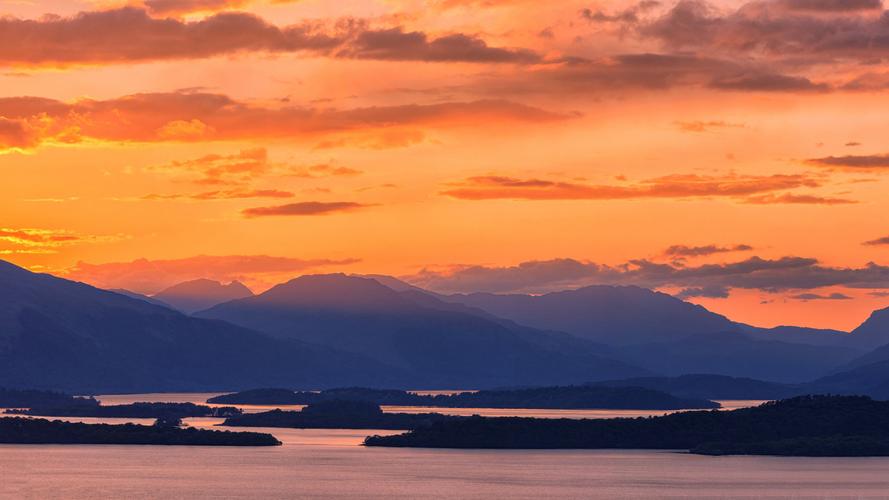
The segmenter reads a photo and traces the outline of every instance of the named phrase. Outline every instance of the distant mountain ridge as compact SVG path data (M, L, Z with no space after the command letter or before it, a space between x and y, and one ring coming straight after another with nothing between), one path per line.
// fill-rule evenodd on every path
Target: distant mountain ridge
M207 279L198 279L176 284L152 296L151 299L171 306L178 310L190 314L224 302L253 296L253 292L239 281L233 281L226 285L219 282Z
M64 390L75 393L228 390L235 386L245 388L270 385L329 387L375 380L374 384L401 384L407 377L403 372L361 356L294 341L276 340L247 329L222 322L192 318L165 307L45 274L36 274L0 260L0 387Z
M411 290L398 292L373 279L338 274L303 276L274 287L263 294L218 305L195 315L199 317L219 319L260 331L279 338L292 338L370 356L384 363L432 376L431 383L445 387L459 387L476 381L487 387L521 384L560 384L607 378L609 373L647 373L627 363L609 359L602 355L600 346L560 333L550 333L487 317L485 313L472 311L462 306L442 302L432 295L418 294Z

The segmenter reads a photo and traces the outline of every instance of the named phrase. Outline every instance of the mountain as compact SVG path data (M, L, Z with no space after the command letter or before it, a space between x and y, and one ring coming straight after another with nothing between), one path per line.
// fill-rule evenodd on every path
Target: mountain
M859 355L859 351L843 347L820 346L761 339L754 336L736 332L723 332L719 334L704 334L670 342L642 344L623 347L618 358L664 375L675 376L686 374L705 373L735 377L745 377L781 383L802 383L831 372Z
M737 323L697 305L686 302L669 295L634 286L591 286L537 296L484 294L452 295L442 299L478 309L528 327L560 331L613 347L612 351L599 351L612 357L660 374L673 376L696 373L707 373L736 377L748 377L777 382L800 383L823 375L864 353L860 348L845 345L844 339L851 336L842 332L791 327L764 329Z
M253 292L237 280L226 285L209 279L198 279L177 284L152 296L152 299L160 301L188 314L203 310L221 303L252 296Z
M357 355L295 341L274 339L247 329L222 322L189 317L176 311L122 295L44 274L36 274L0 260L0 387L65 390L73 393L225 390L263 386L317 388L359 384L389 386L410 380L403 372Z
M599 382L593 385L613 387L638 387L665 392L679 397L715 400L767 400L782 399L806 393L797 386L763 381L754 379L704 374L694 374L675 377L645 377Z
M823 377L807 385L807 389L812 393L839 394L851 394L866 395L879 400L889 400L889 360L885 360L850 368L851 369Z
M723 316L711 312L700 306L685 302L669 295L634 286L590 286L582 288L539 295L502 295L483 293L447 296L446 300L481 309L493 315L508 319L529 327L561 331L594 341L614 345L627 345L678 340L696 335L738 330L736 324Z
M110 289L109 291L119 294L127 296L135 299L144 301L152 304L169 308L173 307L162 301L146 295L141 294L124 289Z
M852 344L862 347L875 348L889 344L889 308L874 311L867 320L852 332L850 340Z
M555 385L640 375L646 371L601 355L600 346L562 333L550 333L491 318L487 314L462 306L442 302L433 296L410 290L396 291L373 279L336 274L304 276L274 287L263 294L218 305L195 315L199 317L220 319L284 339L296 339L369 356L381 362L418 374L418 383L445 388L476 388L523 385Z

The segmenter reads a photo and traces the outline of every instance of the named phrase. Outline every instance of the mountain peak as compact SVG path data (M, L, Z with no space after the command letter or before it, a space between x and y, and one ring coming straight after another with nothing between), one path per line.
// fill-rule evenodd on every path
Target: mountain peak
M339 309L386 310L412 308L413 304L393 290L373 279L336 273L327 274L304 275L274 287L262 294L256 296L256 301L282 305L293 305L331 309Z
M211 307L220 303L253 296L253 292L239 281L232 281L228 285L209 279L196 279L174 285L152 296L155 300L159 300L187 313L191 313Z

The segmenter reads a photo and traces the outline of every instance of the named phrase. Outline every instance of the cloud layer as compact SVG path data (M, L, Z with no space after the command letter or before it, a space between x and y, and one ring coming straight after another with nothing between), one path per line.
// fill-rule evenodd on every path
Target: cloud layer
M138 259L133 261L98 264L81 262L61 273L64 277L89 283L100 288L111 289L122 288L141 293L152 294L175 284L190 280L204 278L224 282L236 280L251 284L268 285L267 280L274 282L282 281L296 273L303 273L311 270L354 264L357 259L305 259L259 255L210 256L202 255L185 258L160 260Z
M403 126L426 127L443 127L489 123L520 122L548 122L567 119L566 116L510 101L498 100L381 106L340 110L335 109L288 106L275 107L238 101L224 95L198 92L136 94L107 100L84 99L68 103L45 98L19 97L0 98L0 149L34 147L44 142L75 143L90 140L121 142L188 142L251 139L308 139L355 132L366 134L375 130L384 131ZM243 158L251 168L263 160L258 150L253 158ZM201 161L208 163L239 159L235 158L209 158Z
M441 193L447 196L465 200L487 200L502 199L525 200L623 200L652 198L681 199L706 198L731 198L754 204L780 204L785 203L808 204L846 204L855 202L850 200L787 193L776 195L771 193L799 188L815 188L821 186L821 180L804 175L773 175L763 176L734 174L719 176L710 176L691 174L677 174L646 180L632 184L598 185L567 181L557 181L533 178L518 178L506 176L476 176L454 183Z
M538 293L595 284L614 285L633 285L651 288L670 287L684 289L680 294L686 297L727 296L725 291L735 288L775 293L797 290L811 290L835 286L866 289L889 289L889 267L870 263L862 267L848 268L825 266L815 259L798 257L786 257L775 259L752 257L741 261L693 266L655 262L645 259L633 260L618 266L611 266L571 259L525 262L515 266L502 267L468 266L442 271L427 270L407 278L412 284L444 293L469 293L479 291L497 293Z

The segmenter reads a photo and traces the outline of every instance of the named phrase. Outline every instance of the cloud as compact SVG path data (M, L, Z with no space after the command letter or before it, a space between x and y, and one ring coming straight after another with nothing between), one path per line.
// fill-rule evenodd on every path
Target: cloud
M734 128L744 128L745 124L730 123L721 120L717 121L692 121L686 122L680 121L676 122L676 126L682 131L687 132L706 132L713 129Z
M843 198L825 197L813 195L805 195L787 193L778 195L770 194L758 196L753 196L743 199L744 203L761 205L778 204L795 204L818 205L841 205L854 204L858 203L857 201Z
M729 288L716 285L702 288L686 288L675 294L676 297L685 300L691 298L727 298L730 296L730 292Z
M200 176L192 181L198 184L219 185L243 185L270 172L275 166L269 162L266 148L255 148L228 155L211 154L192 159L173 161L165 164L146 167L148 171L177 174L186 173L194 173Z
M816 259L789 256L776 259L752 257L741 261L693 266L654 262L642 258L614 266L572 259L557 259L545 261L531 261L508 267L458 266L438 271L425 269L413 276L404 277L413 284L443 293L468 293L476 291L498 293L541 293L590 285L634 285L649 288L671 288L716 290L720 288L756 290L773 293L795 290L811 290L835 286L866 289L889 289L889 267L872 263L856 268L831 267L823 265Z
M734 9L723 9L703 0L680 0L662 16L639 27L639 34L657 39L673 50L691 50L709 53L733 54L761 60L766 59L777 61L792 57L811 57L811 64L826 62L835 57L853 58L862 61L872 60L889 52L889 26L882 15L882 4L876 0L793 0L753 1L741 3ZM790 81L749 82L745 85L795 85ZM808 86L803 80L796 85Z
M779 4L790 10L817 12L852 12L872 10L882 10L883 6L882 0L778 0Z
M684 174L664 176L626 185L594 185L575 182L545 180L533 178L527 179L491 175L471 177L453 184L441 194L463 200L517 199L524 200L611 200L657 198L678 199L726 197L750 201L748 196L803 187L820 187L820 181L804 175L780 175L760 176L731 174L722 176L709 176ZM803 196L787 197L783 195L773 199L762 199L757 202L803 203L808 198ZM824 199L810 197L809 202L823 203Z
M251 198L290 198L294 196L293 192L273 189L257 189L251 190L236 189L232 190L209 191L189 194L150 194L142 197L142 199L149 200L177 200L181 199L196 200L246 199Z
M828 167L850 170L872 170L889 169L889 154L877 154L875 155L859 155L831 156L806 160L807 163L815 166Z
M305 178L343 177L349 177L361 175L363 172L360 170L347 167L324 164L318 164L305 167L294 166L290 167L284 175Z
M692 257L707 256L724 253L737 252L745 252L755 250L752 246L744 244L725 247L714 245L697 246L675 245L666 249L664 253L666 256L677 257Z
M314 201L310 202L302 202L276 206L258 207L245 209L242 212L245 217L250 218L273 216L318 216L359 210L373 206L354 202L321 202Z
M270 161L266 148L255 148L232 154L210 154L195 158L174 161L163 164L146 167L145 171L185 177L189 181L195 184L205 185L236 186L240 189L222 190L193 194L159 195L148 195L156 199L192 197L198 199L204 198L243 197L289 197L289 192L271 189L248 189L251 183L272 176L314 179L333 177L349 177L361 175L363 171L352 168L329 164L317 164L305 166Z
M792 295L790 298L797 300L805 301L820 300L851 300L853 297L840 293L832 293L828 295L825 295L813 293L802 293L804 294Z
M276 107L235 100L225 95L200 92L173 92L137 94L106 100L82 99L68 103L50 99L27 97L0 98L0 115L8 121L40 122L39 131L33 133L27 144L34 146L44 143L69 143L87 140L118 142L179 142L270 139L316 139L322 137L340 137L355 133L366 134L402 126L440 128L460 126L476 126L480 123L534 122L538 123L565 120L568 116L505 100L484 100L427 104L413 104L345 109L316 108L287 105ZM18 147L18 135L0 132L0 147ZM241 158L253 167L262 162L261 150L252 150L257 157ZM237 163L238 158L210 158L208 162L233 160Z
M194 21L151 17L148 11L134 7L80 13L72 17L48 16L37 20L0 17L0 65L17 66L92 64L114 64L175 59L193 59L250 52L271 53L304 53L323 56L408 61L506 63L538 63L542 58L530 50L492 47L476 36L458 33L432 38L421 32L405 32L399 27L380 30L369 29L361 20L345 20L330 26L317 22L278 27L252 14L241 12L222 12ZM223 2L209 0L184 2L157 0L145 4L155 13L177 13L195 10L217 10Z
M424 33L415 31L405 32L401 27L383 30L365 31L358 34L347 45L336 52L337 57L383 60L406 60L440 62L514 63L525 64L542 62L541 55L526 49L511 49L490 47L484 40L463 34L453 34L431 39Z
M81 234L70 230L34 228L18 228L0 227L0 242L18 247L12 250L6 249L6 253L54 253L57 247L91 243L104 243L122 240L125 235L99 235Z
M709 87L724 90L762 92L823 92L831 89L828 85L819 83L817 84L804 77L786 75L774 73L750 73L715 78L710 82Z
M66 278L86 282L98 287L108 289L122 288L145 294L151 294L184 281L203 278L224 282L238 280L251 284L268 285L268 280L279 281L291 278L294 273L302 273L310 270L349 265L359 261L355 259L305 259L259 255L209 256L202 255L185 258L160 260L137 259L133 261L98 264L79 262L74 266L61 272L60 275Z
M152 14L163 15L179 15L197 12L214 12L234 8L241 7L249 3L249 0L144 0L143 4Z
M582 9L580 13L582 19L592 23L615 23L634 24L638 22L640 15L650 10L659 6L661 2L654 0L642 0L634 5L622 10L609 14L601 10L595 10L588 8Z
M884 237L873 240L868 241L863 243L864 245L873 246L889 245L889 236L885 236L887 237Z

